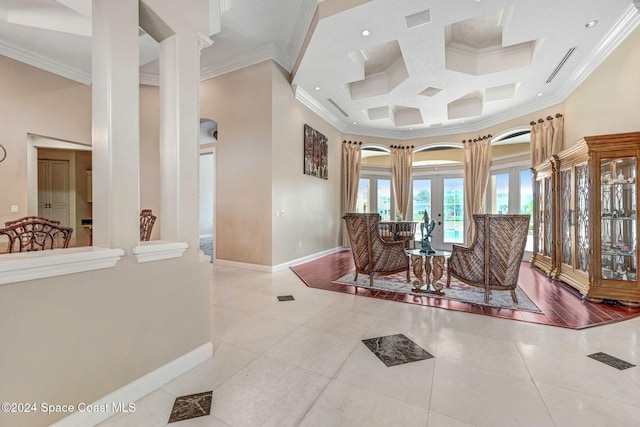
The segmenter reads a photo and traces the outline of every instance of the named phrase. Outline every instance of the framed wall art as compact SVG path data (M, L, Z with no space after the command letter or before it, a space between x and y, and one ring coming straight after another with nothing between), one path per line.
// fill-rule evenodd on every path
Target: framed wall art
M328 149L327 138L322 134L316 130L305 124L304 129L304 174L318 177L324 179L328 179L328 167L327 163L328 157Z

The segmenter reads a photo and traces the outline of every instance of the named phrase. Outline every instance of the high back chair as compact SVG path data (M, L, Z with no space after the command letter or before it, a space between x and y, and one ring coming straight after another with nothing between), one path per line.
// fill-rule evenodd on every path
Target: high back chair
M517 286L520 266L524 254L530 219L529 215L510 215L473 215L476 227L475 239L472 245L468 247L453 245L452 253L447 264L447 288L450 284L451 276L456 278L467 284L485 288L485 303L489 303L490 290L510 290L513 302L518 303L515 291Z
M151 209L143 209L140 214L140 241L149 241L154 224L156 220L156 216L153 215Z
M0 229L0 235L5 235L9 238L8 249L8 253L21 252L25 252L68 248L73 231L73 228L61 226L59 221L33 216L29 216L14 220L5 222L5 228Z
M348 213L343 216L351 245L356 271L354 281L358 279L358 273L369 275L370 284L372 288L374 276L391 274L406 271L407 281L410 282L409 259L404 250L404 242L400 241L385 242L379 235L379 227L380 215L376 213L359 214L355 213Z

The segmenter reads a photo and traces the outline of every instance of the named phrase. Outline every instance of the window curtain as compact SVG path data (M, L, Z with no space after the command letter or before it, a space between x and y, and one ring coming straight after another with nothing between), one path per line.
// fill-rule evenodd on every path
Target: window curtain
M530 138L531 150L531 158L532 166L537 166L553 154L557 154L562 149L563 139L564 117L560 114L556 114L555 119L549 115L546 121L539 119L537 123L532 121L530 124L532 126Z
M401 216L402 220L406 219L411 196L411 180L412 176L413 146L408 147L400 146L391 146L391 162L392 184L394 194L396 209L396 216Z
M490 172L491 138L491 134L477 139L467 141L463 141L464 147L464 210L467 223L466 241L468 245L472 244L475 236L475 223L473 220L473 214L482 214L484 211L486 193Z
M361 158L361 148L362 142L343 141L342 147L343 167L343 203L344 213L350 213L355 211L357 200L359 182ZM350 245L347 233L343 231L343 247L350 247Z

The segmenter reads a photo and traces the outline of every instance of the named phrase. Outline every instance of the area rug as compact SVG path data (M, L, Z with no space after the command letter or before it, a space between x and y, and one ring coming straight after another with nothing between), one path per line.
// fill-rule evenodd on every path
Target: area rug
M484 289L468 285L452 278L450 288L443 287L444 295L440 296L434 294L414 293L412 284L406 282L406 274L400 273L392 275L375 278L373 284L373 289L432 298L438 298L491 307L525 311L536 313L543 313L520 287L516 287L517 304L513 302L510 291L491 291L489 303L484 303ZM357 282L353 280L356 272L351 272L337 279L333 283L370 289L368 275L359 274ZM445 285L447 277L445 273L439 282Z
M200 248L206 255L210 257L210 262L213 262L212 255L213 257L213 238L209 237L210 238L201 238L200 241Z

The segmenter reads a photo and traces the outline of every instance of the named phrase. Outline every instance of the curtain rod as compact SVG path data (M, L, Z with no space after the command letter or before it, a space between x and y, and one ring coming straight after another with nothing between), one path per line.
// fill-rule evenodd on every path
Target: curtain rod
M344 141L341 143L352 144L362 145L362 142L350 141L343 140Z
M412 146L399 146L391 145L390 148L393 149L412 149L414 148L413 144Z
M483 136L478 136L478 138L466 140L463 140L462 143L464 144L468 143L481 141L488 138L490 138L493 136L490 134Z
M555 116L555 118L559 118L564 116L563 115L559 113L558 112ZM553 120L553 117L551 116L547 116L546 120L551 121L549 120ZM542 119L538 119L538 121L537 123L543 123L545 121ZM536 123L535 121L531 121L530 124L532 126L536 124Z

